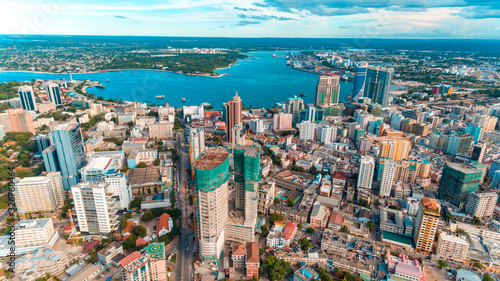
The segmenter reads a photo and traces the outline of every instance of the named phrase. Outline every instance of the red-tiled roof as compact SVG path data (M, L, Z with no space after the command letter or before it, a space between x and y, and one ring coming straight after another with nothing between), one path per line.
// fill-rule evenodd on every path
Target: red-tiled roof
M85 254L89 253L91 249L92 249L101 243L100 242L99 240L95 240L91 242L86 242L82 243L83 248L82 253Z
M147 242L141 237L139 237L136 241L136 246L139 246L147 244Z
M232 255L240 256L245 255L245 245L243 244L235 244L233 247L233 251Z
M132 262L138 258L142 257L142 255L138 252L136 251L131 254L123 259L119 261L119 264L123 267L125 267Z
M436 201L434 199L426 198L422 198L422 203L424 207L430 210L439 210L439 208Z
M295 230L296 226L296 224L291 222L288 222L282 234L282 238L283 237L287 240L289 240L290 239L292 235Z
M344 221L343 217L340 213L334 212L333 211L329 219L329 223L331 223L339 225L343 225L343 221Z
M259 254L258 243L256 242L248 242L246 246L247 246L247 257L246 262L249 263L258 263L259 261Z
M346 173L338 171L336 171L335 173L334 171L333 178L337 179L346 180L347 178Z
M132 231L136 224L132 221L127 221L127 224L124 230L123 229L123 234L128 233L132 233Z
M170 230L169 227L168 223L169 221L170 215L167 214L167 213L163 213L165 214L162 214L157 222L156 235L158 236L160 231L163 229Z

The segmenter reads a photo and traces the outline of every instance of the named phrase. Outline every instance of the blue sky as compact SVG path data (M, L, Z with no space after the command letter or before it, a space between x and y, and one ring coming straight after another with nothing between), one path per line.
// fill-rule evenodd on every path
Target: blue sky
M347 1L329 0L257 0L247 1L239 0L229 1L225 0L137 1L110 0L106 1L86 0L0 0L0 34L56 34L190 36L249 37L317 37L334 38L338 37L417 38L500 38L500 1L488 0L471 1L467 0L353 0Z

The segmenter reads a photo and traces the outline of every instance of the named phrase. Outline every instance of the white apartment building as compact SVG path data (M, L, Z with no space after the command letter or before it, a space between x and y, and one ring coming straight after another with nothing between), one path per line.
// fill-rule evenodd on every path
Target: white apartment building
M469 243L467 239L452 235L442 232L439 237L438 244L436 252L438 256L460 262L462 262L465 260L469 247Z
M15 244L16 248L42 248L48 246L52 246L58 238L58 233L54 227L53 223L51 218L45 218L41 219L22 220L17 223L15 233L16 237Z
M364 188L371 189L372 185L374 172L375 164L375 160L373 157L365 155L361 156L360 164L358 176L358 188Z
M111 193L109 192L107 183L94 184L92 183L82 182L71 187L75 208L75 212L77 216L78 225L81 232L93 234L108 234L117 227L118 223L120 222L116 214L117 210L117 203L115 199L111 197Z
M161 120L165 120L169 122L173 123L175 119L175 109L176 108L167 106L168 107L159 107L158 109L159 119Z
M119 201L118 208L123 209L128 208L133 198L131 187L129 183L127 183L127 176L123 173L118 174L106 175L103 179L106 184L108 184L108 192L112 193L114 197L115 196L119 196Z
M196 127L190 129L189 139L189 143L192 147L192 159L196 159L200 153L202 153L205 149L205 139L204 128L202 127Z
M397 167L396 161L395 161L391 159L384 159L383 162L384 167L383 165L382 177L380 187L380 191L379 193L380 197L390 197L392 188L394 182L394 178L396 170L396 165Z
M498 192L482 192L476 191L470 195L466 210L466 213L473 217L475 216L479 218L492 216L498 199Z
M185 119L187 116L191 116L191 119L194 120L204 119L204 109L203 105L199 106L193 106L183 106L183 114Z
M317 135L316 133L317 140L324 144L326 144L331 143L335 141L337 136L337 128L333 126L329 125L319 125L317 129Z
M60 172L49 172L46 176L32 177L20 179L15 179L15 189L13 192L17 208L20 215L41 211L42 212L51 212L55 211L64 204L65 195Z
M264 131L264 127L263 120L259 119L251 119L250 122L250 130L255 134L262 134Z
M173 134L173 124L172 122L164 121L160 121L159 123L151 124L149 126L149 135L151 139L168 139L172 138Z
M317 125L316 123L313 123L309 121L304 121L297 125L297 126L299 130L299 138L302 140L314 140L315 138L315 133Z

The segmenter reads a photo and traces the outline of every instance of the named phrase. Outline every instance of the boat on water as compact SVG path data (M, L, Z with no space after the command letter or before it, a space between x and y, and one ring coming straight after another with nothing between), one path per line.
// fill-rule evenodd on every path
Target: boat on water
M158 99L164 99L165 97L165 95L156 95L155 98Z
M302 97L306 97L306 94L302 93L299 95Z
M276 54L273 54L272 57L276 57Z
M341 76L342 79L346 81L348 81L348 79L349 79L347 75L345 75Z
M107 79L106 82L109 82L109 79Z
M290 60L287 60L286 63L286 65L290 65Z
M181 98L181 101L184 102L185 102L185 98Z
M105 85L99 84L95 86L97 89L104 89L107 87L103 86Z

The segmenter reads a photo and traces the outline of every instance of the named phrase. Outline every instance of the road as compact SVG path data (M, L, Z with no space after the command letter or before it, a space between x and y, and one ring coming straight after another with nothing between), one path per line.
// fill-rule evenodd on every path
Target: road
M177 198L178 206L181 210L183 215L181 219L182 225L182 231L177 244L178 253L177 260L177 265L174 269L174 278L177 280L191 280L194 273L193 267L194 259L193 246L194 248L194 234L190 217L190 214L193 213L193 207L189 204L188 183L188 178L189 176L186 170L190 168L189 163L189 151L186 146L183 146L184 142L184 133L182 132L177 133L177 149L180 156L176 177L179 190L176 194Z

